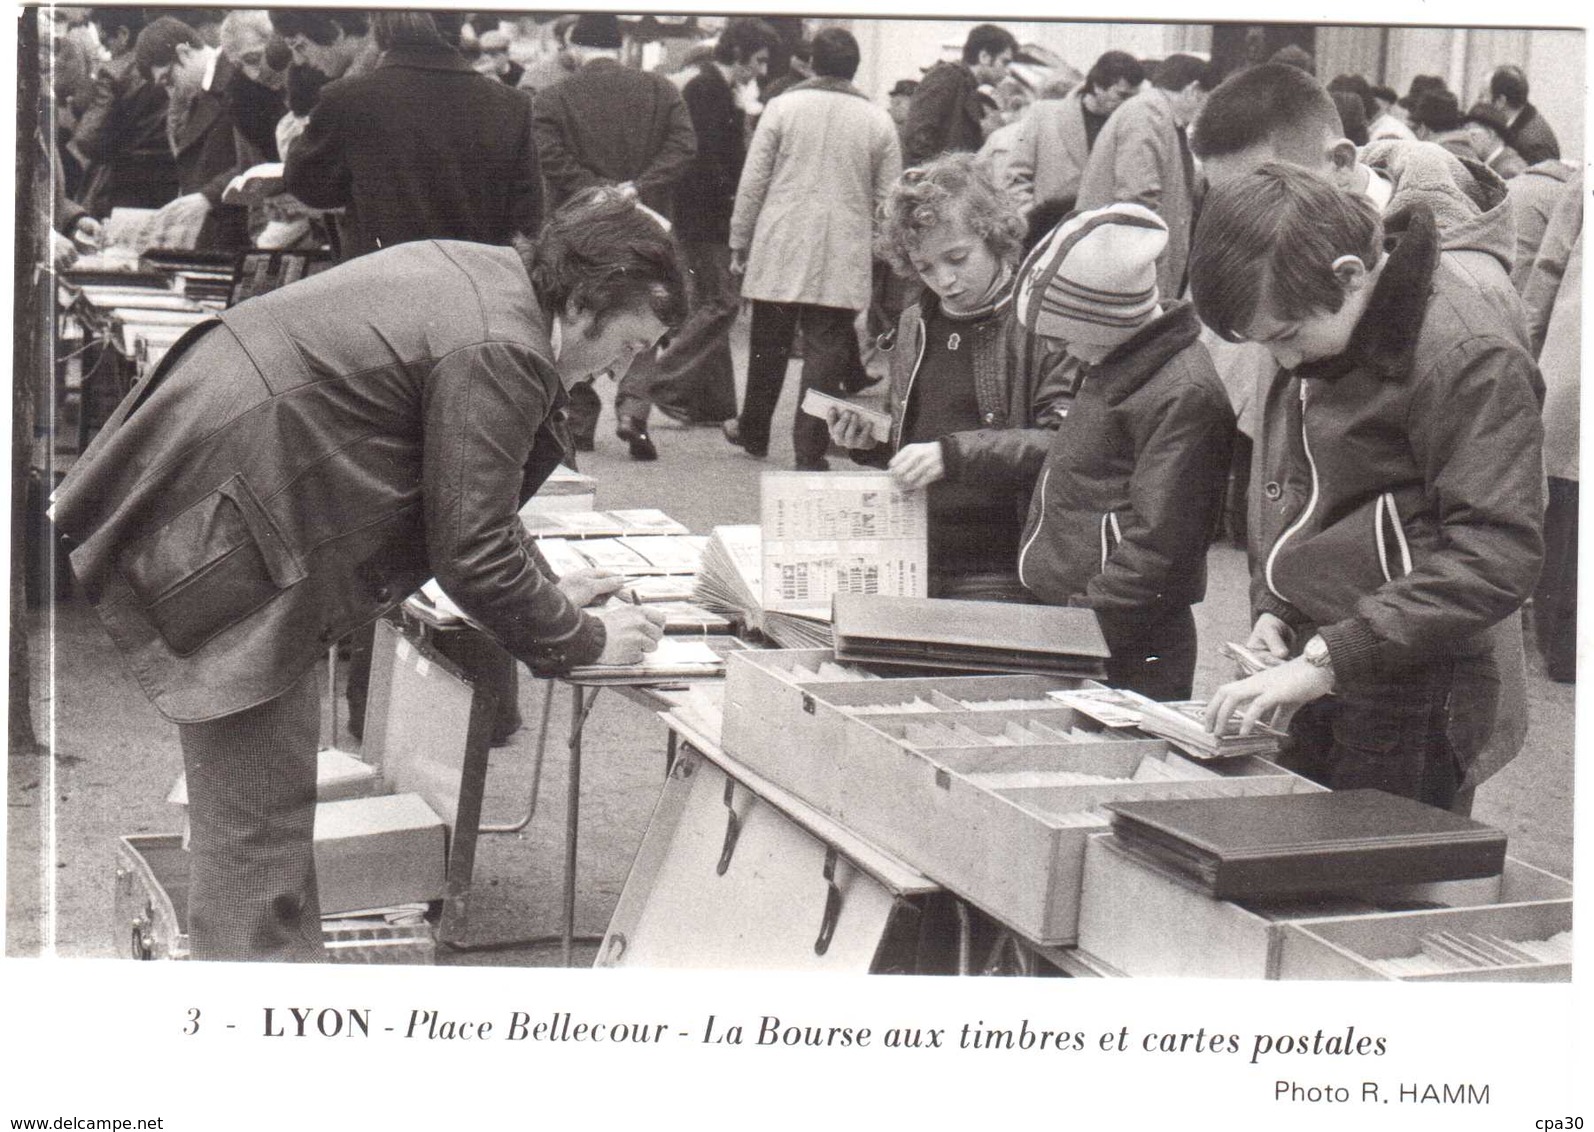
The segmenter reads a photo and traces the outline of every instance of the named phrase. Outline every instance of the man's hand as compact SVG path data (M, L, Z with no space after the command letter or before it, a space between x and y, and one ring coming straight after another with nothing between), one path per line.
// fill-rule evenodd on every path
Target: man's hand
M945 468L941 444L937 441L909 445L901 449L890 461L888 469L898 487L905 490L914 490L926 487L944 478Z
M624 585L626 580L624 576L613 571L600 568L587 568L567 575L558 581L557 586L576 607L581 608L592 604L596 599L613 593Z
M1258 721L1266 718L1275 728L1285 729L1298 707L1326 696L1333 690L1334 681L1333 670L1317 667L1301 657L1270 668L1249 677L1220 686L1207 705L1204 722L1208 731L1221 736L1234 713L1241 713L1239 734L1249 735Z
M104 234L101 222L92 217L84 216L77 221L71 234L72 241L81 252L95 252L101 247Z
M53 269L59 270L69 267L78 259L79 253L77 248L72 241L59 233L52 231L50 235L51 248L50 252Z
M630 665L638 663L645 653L653 651L662 637L665 615L645 606L626 605L603 611L596 616L605 625L606 643L596 663L614 665Z
M733 249L731 253L731 259L728 270L734 276L744 275L747 267L747 249Z
M873 447L878 443L874 437L868 420L859 414L847 409L831 408L826 415L832 442L842 447L852 449L865 449Z
M1270 657L1279 662L1289 660L1294 632L1285 621L1272 613L1262 613L1256 620L1249 638L1245 643L1246 647L1263 659Z

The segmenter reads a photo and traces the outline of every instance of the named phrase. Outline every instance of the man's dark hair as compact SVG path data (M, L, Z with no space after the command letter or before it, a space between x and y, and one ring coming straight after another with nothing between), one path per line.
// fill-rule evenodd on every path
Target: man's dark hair
M164 16L149 24L140 32L135 42L134 52L137 68L146 79L150 79L154 68L169 66L176 62L177 48L181 44L196 48L204 46L203 40L190 26L172 17Z
M1341 74L1329 82L1327 88L1331 94L1344 93L1352 94L1362 101L1365 119L1370 122L1379 112L1372 88L1366 79L1358 74Z
M1490 98L1504 98L1508 105L1514 109L1522 107L1527 103L1529 95L1529 85L1524 71L1515 65L1508 64L1498 67L1490 77Z
M1191 292L1201 321L1229 342L1242 342L1262 309L1281 321L1297 320L1319 312L1339 312L1345 295L1332 266L1341 256L1356 255L1370 271L1378 262L1383 236L1382 218L1365 195L1348 193L1327 178L1289 164L1272 162L1210 189L1192 244L1189 267Z
M1268 61L1295 67L1315 77L1315 59L1308 51L1296 44L1287 44L1274 52Z
M1369 140L1368 125L1364 103L1354 92L1341 90L1330 92L1338 112L1344 137L1359 147L1367 145Z
M108 43L120 27L128 30L129 45L136 40L138 34L147 24L144 10L139 7L97 7L89 10L89 21L96 26L102 43Z
M981 53L988 53L994 58L1005 52L1017 53L1018 47L1017 40L1008 30L998 25L990 24L982 24L976 26L969 32L962 50L962 62L969 66L979 61Z
M760 18L729 18L722 30L713 49L713 57L717 62L728 65L749 62L760 50L772 50L779 45L779 36L771 26Z
M1419 74L1413 78L1409 86L1407 95L1399 100L1399 104L1409 111L1413 109L1423 94L1434 91L1442 91L1447 89L1446 82L1442 77L1424 74Z
M611 188L602 186L579 192L549 217L535 243L522 239L515 242L543 311L551 316L572 309L590 311L594 316L593 330L597 332L610 317L644 306L668 327L678 326L686 316L685 276L675 242L659 221Z
M1412 126L1421 126L1437 133L1444 133L1460 129L1465 123L1455 94L1448 90L1430 91L1420 95L1410 113Z
M1174 92L1185 90L1191 83L1198 83L1202 90L1211 91L1217 84L1217 72L1211 65L1194 56L1180 53L1169 56L1157 65L1152 75L1152 82L1155 87Z
M221 23L227 16L229 9L220 7L202 7L159 8L160 15L169 16L182 22L195 29L202 27Z
M384 51L394 47L458 47L464 14L458 10L440 10L432 12L411 10L383 10L373 12L370 19L370 29L377 46Z
M370 30L369 14L365 11L348 9L270 9L269 14L274 30L285 38L301 33L318 46L329 46L338 40L340 33L347 36L365 36Z
M831 27L823 29L814 36L812 41L813 53L812 66L817 76L851 80L856 73L860 60L860 50L857 42L851 33L841 28Z
M1276 135L1300 129L1315 121L1329 124L1337 122L1337 110L1325 89L1304 71L1284 64L1268 63L1244 70L1228 78L1213 91L1194 124L1190 140L1192 152L1201 159L1231 155L1269 141Z
M1144 81L1145 72L1138 60L1124 51L1112 50L1106 52L1097 59L1085 78L1085 90L1093 93L1112 88L1121 81L1137 87Z

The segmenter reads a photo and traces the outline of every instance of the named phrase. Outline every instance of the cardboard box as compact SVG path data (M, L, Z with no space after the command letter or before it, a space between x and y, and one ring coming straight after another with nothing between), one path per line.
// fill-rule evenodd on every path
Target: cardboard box
M322 914L333 914L441 899L445 891L445 839L443 822L420 795L408 793L321 803L316 806L314 851Z
M1122 972L1133 977L1273 978L1338 978L1337 967L1318 966L1299 956L1286 963L1282 958L1288 926L1344 925L1352 921L1391 921L1427 914L1421 911L1388 911L1419 902L1494 905L1502 901L1558 901L1571 897L1568 882L1508 857L1504 871L1497 878L1415 886L1382 886L1351 895L1285 902L1237 903L1213 898L1184 877L1104 832L1091 836L1086 844L1077 946ZM1303 944L1290 937L1298 952Z

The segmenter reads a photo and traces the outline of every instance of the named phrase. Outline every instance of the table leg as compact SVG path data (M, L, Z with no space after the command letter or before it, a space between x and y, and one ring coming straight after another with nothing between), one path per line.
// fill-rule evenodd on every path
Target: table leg
M583 687L572 685L572 715L569 742L569 759L566 810L566 830L562 940L563 964L568 967L573 965L573 946L575 930L576 862L578 835L582 736L587 715L601 688L593 688L589 699Z
M534 817L540 790L540 782L553 708L554 694L557 681L550 679L544 681L545 692L532 770L532 778L526 811L517 822L506 824L484 824L479 827L479 832L485 834L503 834L520 832L529 826Z

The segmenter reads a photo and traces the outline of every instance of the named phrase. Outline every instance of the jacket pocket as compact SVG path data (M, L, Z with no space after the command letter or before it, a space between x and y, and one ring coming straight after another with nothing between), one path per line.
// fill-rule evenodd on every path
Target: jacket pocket
M1413 538L1401 516L1393 493L1385 492L1369 500L1327 528L1291 542L1275 559L1272 576L1275 590L1319 625L1329 624L1350 615L1358 600L1409 574L1413 567ZM1422 546L1421 530L1416 535L1417 546Z
M158 633L176 655L187 656L306 576L305 568L239 473L157 529L128 546L119 557L118 568Z
M1118 518L1115 512L1109 511L1103 513L1100 520L1100 570L1105 573L1110 556L1122 539Z
M1384 493L1379 497L1375 506L1375 543L1380 565L1385 581L1391 581L1410 573L1412 568L1411 551L1393 493Z

